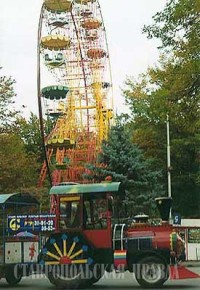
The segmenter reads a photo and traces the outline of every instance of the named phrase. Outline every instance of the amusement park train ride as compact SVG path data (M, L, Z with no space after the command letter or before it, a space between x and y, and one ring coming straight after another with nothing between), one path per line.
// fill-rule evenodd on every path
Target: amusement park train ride
M57 287L69 289L89 287L95 283L107 272L116 271L126 271L133 272L139 284L146 288L153 288L161 287L168 279L195 278L200 278L200 276L180 265L184 250L184 242L178 234L178 230L168 223L171 199L162 197L156 200L162 217L162 224L155 226L148 223L145 215L145 221L142 217L124 222L119 215L119 209L122 205L122 200L124 196L124 190L122 184L115 182L107 182L88 184L64 184L53 186L50 190L49 195L54 197L53 211L48 214L42 214L38 211L39 204L31 195L14 193L0 195L1 230L0 259L0 278L5 278L10 285L15 285L20 282L21 278L32 273L45 273L51 283Z
M193 278L200 277L180 265L184 250L184 242L178 234L178 230L168 223L171 199L162 197L156 200L161 214L161 224L152 226L145 217L139 217L125 222L119 214L125 192L121 183L113 182L109 177L106 181L99 183L87 183L83 176L87 171L85 163L95 164L97 155L100 151L102 140L106 139L113 118L112 87L109 59L105 29L98 0L44 0L41 10L38 33L38 100L42 134L45 152L45 158L40 175L39 186L43 185L46 176L48 174L53 185L49 193L51 204L50 212L46 214L40 212L40 206L38 202L32 195L16 193L0 195L0 278L5 278L10 285L15 285L20 282L21 278L37 271L45 273L51 283L58 287L66 289L89 287L95 283L103 276L105 271L133 271L138 282L142 287L153 288L161 287L169 277L173 279L184 278ZM55 83L47 86L40 87L48 70L54 78ZM47 121L51 119L52 128L46 136L43 124L46 115Z

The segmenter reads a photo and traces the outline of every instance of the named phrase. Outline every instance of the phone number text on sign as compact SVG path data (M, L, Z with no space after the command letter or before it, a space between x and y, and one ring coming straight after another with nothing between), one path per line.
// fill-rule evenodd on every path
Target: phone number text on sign
M56 215L50 214L46 215L16 215L8 216L8 228L9 232L16 232L14 233L21 231L31 231L36 232L53 231L55 230L56 220Z

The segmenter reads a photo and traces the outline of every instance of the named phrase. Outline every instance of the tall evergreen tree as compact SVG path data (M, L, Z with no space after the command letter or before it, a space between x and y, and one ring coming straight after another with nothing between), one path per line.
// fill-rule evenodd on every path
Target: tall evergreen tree
M140 212L144 212L148 214L155 214L155 205L154 198L159 195L163 194L162 188L159 184L160 171L152 170L152 164L153 160L145 158L141 149L140 149L133 143L131 130L128 121L128 116L122 115L116 119L116 124L111 129L107 140L102 143L102 151L99 157L99 162L103 166L97 167L89 166L93 173L92 178L99 179L97 181L104 180L106 176L111 176L114 181L121 181L124 185L126 189L126 196L124 201L128 214L132 216Z

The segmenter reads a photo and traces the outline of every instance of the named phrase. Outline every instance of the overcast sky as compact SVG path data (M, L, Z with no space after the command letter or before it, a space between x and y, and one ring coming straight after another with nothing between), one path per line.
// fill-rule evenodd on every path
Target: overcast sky
M162 10L168 0L99 0L101 7L106 28L110 54L112 70L114 90L114 102L118 112L126 111L126 107L123 105L124 101L121 95L120 87L122 87L127 75L137 77L138 74L144 72L148 66L155 64L158 58L157 42L148 39L141 33L143 25L152 23L151 17L158 11ZM18 109L23 105L28 106L23 113L27 114L31 111L38 114L37 101L37 74L36 70L37 60L37 30L40 11L43 0L0 0L0 9L1 13L0 22L0 66L4 68L1 73L8 76L12 76L17 82L15 88L17 95L16 103Z

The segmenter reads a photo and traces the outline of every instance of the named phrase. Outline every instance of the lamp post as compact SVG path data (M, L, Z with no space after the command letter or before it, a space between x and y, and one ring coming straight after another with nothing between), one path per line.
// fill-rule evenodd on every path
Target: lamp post
M168 223L173 224L171 209L172 204L171 189L171 170L170 151L170 143L169 124L169 115L167 114L166 124L167 134L167 164L168 182L168 196L162 197L158 197L155 199L160 214L161 220L162 218L162 223Z
M169 131L170 133L169 128L169 116L167 113L167 164L168 180L168 197L171 198L171 166L170 149L170 136ZM170 208L169 219L170 223L172 221L172 217L171 210Z
M168 179L168 197L171 197L171 166L170 151L170 141L169 126L169 116L167 113L167 163Z

